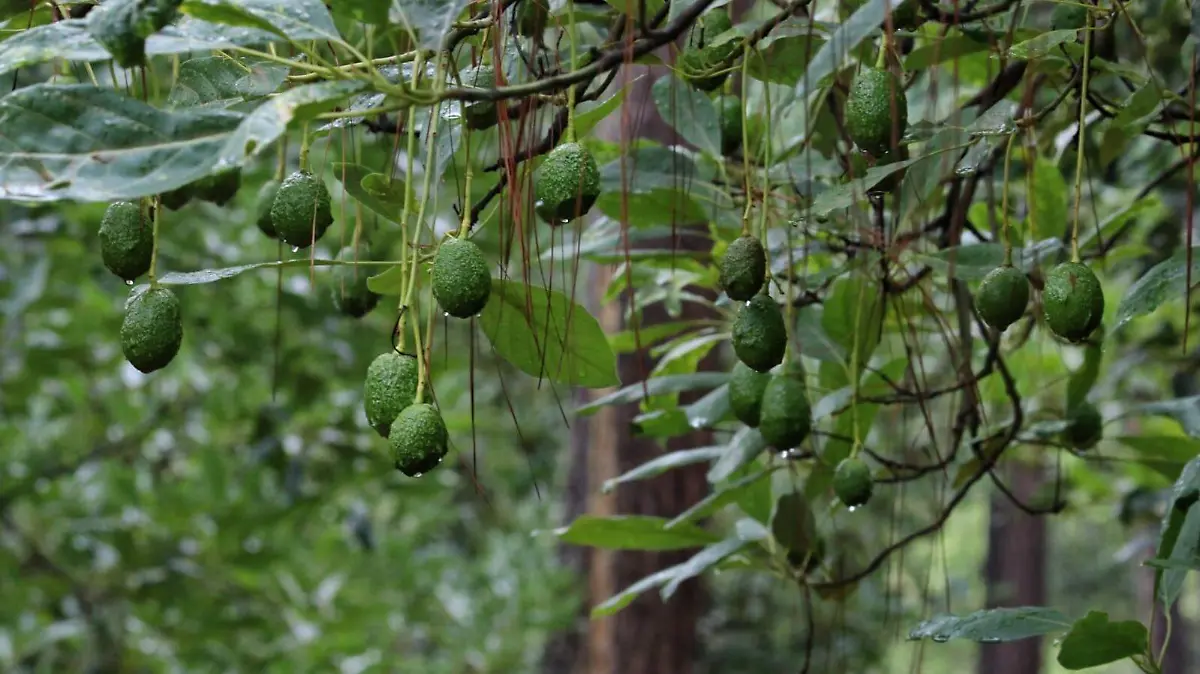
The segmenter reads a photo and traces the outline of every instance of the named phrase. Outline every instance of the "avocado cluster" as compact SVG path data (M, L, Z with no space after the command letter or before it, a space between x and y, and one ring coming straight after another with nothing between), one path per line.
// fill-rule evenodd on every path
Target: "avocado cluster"
M115 275L130 282L148 272L151 266L154 249L153 227L140 203L120 201L110 205L104 213L99 231L100 250L103 263Z
M845 105L845 126L850 137L859 148L877 157L883 155L893 148L893 131L897 145L907 128L907 98L901 81L891 71L870 67L863 67L852 81Z
M741 41L737 39L715 43L718 37L732 28L732 21L725 7L718 7L703 14L689 33L687 45L678 58L677 69L682 78L701 91L713 91L722 85L729 76L729 62L736 57L741 48Z
M537 213L548 223L554 226L571 222L587 213L600 195L600 173L595 159L586 147L576 142L569 142L558 145L547 156L540 167L534 186Z
M782 362L787 346L787 331L782 313L775 301L766 294L759 293L741 308L733 322L731 340L735 353L740 361L757 372L767 372Z
M371 311L378 303L380 296L370 290L367 283L370 274L368 269L354 263L370 259L369 247L361 243L358 247L348 246L339 253L338 259L349 264L336 266L333 275L332 297L335 306L342 314L355 318L361 318Z
M982 281L976 294L975 303L980 317L987 325L1001 333L1023 316L1029 301L1029 284L1024 273L1010 265L1004 265L989 272Z
M193 200L197 199L223 206L229 202L239 191L241 183L241 171L237 167L204 176L198 180L160 195L161 203L171 210L178 210Z
M764 388L760 404L758 429L766 443L781 453L798 447L810 434L812 422L811 411L804 372L797 361L785 366L781 372L770 376L770 380Z
M460 238L448 238L439 246L432 268L432 288L433 294L443 312L456 318L469 318L481 312L490 297L492 280L489 265L483 252L474 242Z
M297 249L307 248L321 238L333 221L331 196L324 182L309 171L301 169L291 174L280 184L270 209L271 222L279 239Z
M841 461L835 469L833 480L833 488L836 496L846 507L855 508L863 505L868 502L873 492L873 482L870 470L866 463L857 457L851 457Z
M1087 339L1102 322L1105 304L1103 290L1097 277L1087 266L1079 262L1066 262L1056 266L1047 274L1043 289L1043 311L1047 325L1054 334L1067 341L1077 343Z
M419 366L415 356L392 349L376 357L368 368L364 388L364 408L369 425L382 437L388 439L394 467L408 477L419 477L437 467L448 452L448 431L438 409L425 401L426 396L421 392Z
M122 351L128 362L143 373L150 373L168 365L179 351L183 336L181 307L177 296L167 287L152 287L144 291L135 293L126 304L126 312L120 330Z
M720 284L732 300L745 302L751 300L762 288L766 278L767 264L765 248L757 238L749 235L743 235L729 244L720 266L719 272Z

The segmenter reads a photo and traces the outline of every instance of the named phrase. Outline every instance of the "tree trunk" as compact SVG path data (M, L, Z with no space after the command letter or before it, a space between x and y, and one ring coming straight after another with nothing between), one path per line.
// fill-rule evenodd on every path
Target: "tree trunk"
M1015 606L1044 606L1046 599L1045 562L1046 533L1044 517L1031 516L1018 509L1004 494L997 492L992 496L986 574L988 607ZM1042 668L1042 639L1032 638L1003 644L980 645L978 674L1037 674ZM1023 502L1027 502L1039 487L1040 472L1037 468L1012 464L1004 477L1009 488Z

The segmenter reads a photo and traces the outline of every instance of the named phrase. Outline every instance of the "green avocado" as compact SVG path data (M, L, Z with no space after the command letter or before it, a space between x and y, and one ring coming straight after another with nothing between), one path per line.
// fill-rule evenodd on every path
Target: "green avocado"
M339 254L338 259L349 264L336 266L333 273L334 285L332 291L334 305L342 314L355 318L361 318L375 308L381 297L368 289L367 280L372 275L370 267L355 263L371 259L367 245L360 245L357 249L351 246L343 249Z
M1091 449L1103 438L1103 419L1095 406L1087 402L1083 402L1068 413L1067 420L1069 424L1063 434L1063 442L1073 448L1081 451Z
M235 168L206 176L193 184L193 196L202 200L210 202L222 207L231 200L239 190L241 182L241 170Z
M297 248L307 248L322 236L333 222L330 194L324 182L306 170L299 170L287 177L280 185L270 211L272 222L279 238L285 243Z
M983 278L976 295L975 303L981 319L993 329L1002 332L1024 315L1029 301L1029 284L1024 272L1006 264L993 270Z
M1076 262L1067 262L1054 267L1046 276L1043 291L1043 310L1047 325L1054 334L1070 342L1084 341L1101 323L1104 311L1104 301L1103 290L1097 277L1086 265Z
M807 501L802 493L790 492L780 496L775 505L770 521L772 536L781 547L786 550L789 563L797 567L803 566L806 571L811 572L817 569L823 560L824 552L824 545L819 533L814 515Z
M1082 30L1086 25L1089 10L1084 6L1073 2L1057 2L1051 16L1051 30Z
M150 268L154 249L153 225L144 215L140 204L127 201L119 201L112 204L107 208L102 219L99 234L101 256L104 264L112 273L125 280L131 281L148 272Z
M492 279L488 262L482 250L474 243L466 239L450 238L442 242L437 251L432 268L432 289L435 298L445 313L456 318L469 318L479 313L485 306L490 296Z
M550 152L540 167L534 186L537 212L545 221L554 226L568 223L587 213L600 195L600 174L595 159L587 148L575 142L569 142L560 145Z
M767 269L766 251L760 241L754 236L744 235L730 243L721 262L719 271L720 283L732 300L739 301L749 301L763 288Z
M869 501L873 491L873 483L870 470L866 463L858 458L854 457L842 460L835 469L833 480L833 487L835 494L844 505L853 508L863 505Z
M733 96L721 96L717 103L722 154L729 157L741 147L743 140L743 108L741 100Z
M733 322L731 341L735 352L740 361L758 372L766 372L782 362L788 341L787 332L782 312L774 300L765 294L758 294L742 307Z
M462 114L467 128L474 130L483 130L496 125L499 120L497 106L494 101L472 101L462 104ZM490 65L482 64L464 70L461 75L463 85L472 88L491 89L496 86L495 69ZM526 4L536 0L525 0Z
M893 130L898 143L905 132L907 124L907 101L903 86L899 79L889 71L863 66L852 82L845 106L845 124L848 134L858 147L876 156L880 156L892 148Z
M402 411L414 403L418 384L418 365L416 357L390 350L375 358L369 366L364 383L364 408L369 425L380 435L386 439L389 435L392 423Z
M160 195L161 203L169 209L173 211L178 210L186 205L192 200L194 192L192 185L188 184Z
M441 415L433 406L425 403L418 403L406 407L395 420L392 425L390 435L390 443L396 468L408 477L418 477L437 467L448 452L448 432Z
M265 182L260 188L255 203L256 225L265 235L273 239L278 238L271 217L271 209L281 184L279 180L272 179Z
M678 73L682 79L700 91L709 92L716 90L726 81L729 75L729 61L733 55L727 46L734 43L724 43L720 45L702 48L690 47L681 52L676 64Z
M126 359L141 372L148 373L161 369L171 362L180 348L183 335L181 310L179 301L172 291L164 287L153 287L131 297L126 306L126 311L120 331L122 350Z
M724 33L732 29L733 23L727 8L722 6L707 11L702 14L688 32L687 48L705 48L712 45L713 41Z
M520 0L516 12L516 31L519 35L537 40L542 38L548 24L549 14L548 0Z
M757 427L759 423L761 405L764 391L771 378L770 374L758 372L739 361L734 365L729 378L728 390L730 405L734 416L749 427Z
M812 420L805 379L801 372L789 370L772 376L763 392L759 418L759 430L764 440L778 451L783 452L799 446L810 433Z

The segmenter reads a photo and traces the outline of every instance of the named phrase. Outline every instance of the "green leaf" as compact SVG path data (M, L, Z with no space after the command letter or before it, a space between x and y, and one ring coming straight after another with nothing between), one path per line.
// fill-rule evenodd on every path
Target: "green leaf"
M722 445L697 448L675 451L648 461L617 477L604 481L603 492L608 493L614 490L619 485L631 482L649 479L675 469L716 460L726 453L726 447Z
M1138 218L1154 219L1163 211L1164 207L1161 200L1157 194L1152 194L1132 202L1124 202L1123 206L1106 216L1102 222L1096 227L1089 227L1079 233L1079 245L1081 250L1085 250L1095 242L1102 241L1107 237L1111 236L1122 230L1131 219Z
M1112 125L1120 128L1127 129L1137 126L1146 118L1155 113L1162 101L1160 85L1155 81L1149 81L1130 96L1119 108L1118 115L1112 120Z
M626 404L643 400L647 394L651 396L714 388L725 383L729 374L721 372L696 372L687 374L656 377L627 386L581 406L575 411L579 415L588 415L606 406Z
M766 443L757 429L742 426L732 437L724 453L720 458L710 469L707 475L709 483L714 484L724 481L753 460L767 448Z
M649 19L655 17L662 8L666 0L605 0L606 3L618 11L626 14L636 20L639 20L644 6L645 16ZM672 4L684 5L689 3L682 2Z
M1004 247L1002 243L980 243L946 248L931 255L917 255L919 259L929 265L937 272L947 277L971 281L980 280L990 272L1003 263ZM1064 248L1060 238L1048 238L1026 247L1015 249L1013 257L1014 266L1028 272L1040 266L1057 255Z
M1088 343L1084 352L1084 361L1078 369L1072 372L1068 381L1067 402L1067 411L1073 410L1086 400L1088 394L1092 389L1098 377L1103 356L1103 349L1102 344L1094 343Z
M627 516L599 517L584 515L574 520L569 526L556 530L555 535L565 543L611 550L636 550L651 551L674 550L693 548L719 541L720 537L694 525L683 525L668 529L664 528L667 522L664 518L645 516Z
M659 114L665 122L675 129L682 138L711 156L718 157L722 156L720 133L716 109L709 97L673 76L660 77L652 86L652 95Z
M588 134L602 121L618 108L623 100L628 87L622 87L610 96L602 101L587 102L577 107L575 114L575 126L577 135L582 137ZM637 76L632 81L636 82L642 76Z
M722 541L706 547L684 563L676 566L670 579L662 588L660 595L664 601L668 600L684 582L700 575L706 571L747 546L748 542L739 536L733 536Z
M283 267L306 267L335 266L345 264L340 261L302 258L292 260L261 262L222 268L205 269L191 272L170 272L160 275L157 279L158 283L164 285L191 285L206 284L228 279L253 270ZM149 287L146 283L135 287L133 292L138 292Z
M197 19L223 25L255 29L270 33L287 40L286 33L264 18L256 15L229 0L186 0L182 8L185 13Z
M844 374L841 382L822 382L829 388L840 387L855 379L866 366L880 341L884 310L879 286L872 279L856 275L842 278L835 282L825 304L821 322L825 332L846 354L845 366L849 374Z
M913 71L923 69L964 56L990 50L990 44L965 36L952 36L932 43L924 45L915 49L904 58L904 71Z
M390 0L389 21L417 34L417 46L429 49L436 49L440 47L445 36L449 34L455 22L470 4L470 0Z
M726 418L731 411L731 407L728 394L728 384L723 384L686 407L685 412L689 427L693 429L709 428Z
M1039 607L1019 607L981 610L964 616L942 615L924 621L909 633L909 640L931 639L937 642L944 642L954 639L960 639L984 643L1008 642L1067 631L1072 625L1065 615L1054 609Z
M869 168L864 176L830 188L823 191L814 199L811 210L816 217L825 217L832 211L849 207L863 201L867 191L874 187L890 175L927 158L921 157Z
M1200 531L1195 531L1200 525L1200 513L1193 514L1198 508L1194 507L1200 497L1200 458L1188 462L1174 484L1167 509L1162 519L1156 553L1157 558L1177 559L1176 548L1181 548L1180 553L1193 550L1200 541ZM1187 572L1182 570L1163 571L1158 569L1155 574L1155 596L1168 608L1178 596ZM1189 532L1188 536L1180 535L1185 529Z
M620 611L629 605L643 593L670 581L680 565L676 565L655 573L638 581L621 592L598 605L593 608L590 615L593 619L612 615Z
M498 355L531 376L548 378L557 382L593 388L612 386L620 383L616 368L616 359L598 322L588 311L559 292L504 279L494 279L491 297L478 319L480 326Z
M289 0L285 3L269 0L186 0L180 10L192 17L225 28L249 28L295 41L313 39L334 40L340 42L341 38L331 15L322 0Z
M342 182L343 189L363 205L380 217L397 224L403 205L397 208L393 199L384 197L391 197L398 188L403 194L402 181L393 178L391 186L381 189L377 178L366 179L376 173L367 167L352 163L333 163L331 171L332 176ZM375 189L369 190L364 187L366 181Z
M1194 438L1200 437L1200 395L1153 402L1128 408L1129 414L1147 414L1168 416L1178 421L1188 435Z
M794 87L803 76L812 56L820 51L825 42L821 37L812 34L810 26L792 25L784 24L773 31L752 51L746 65L748 73L751 77L760 81Z
M1008 54L1010 58L1022 60L1029 60L1043 57L1060 44L1075 40L1078 31L1072 29L1048 31L1028 40L1013 45L1009 50Z
M825 79L840 69L849 65L853 62L849 56L862 41L876 32L884 22L889 0L868 0L847 19L841 23L817 53L796 86L795 92L797 98L803 99L823 86ZM893 9L902 3L895 0L891 0L890 5Z
M276 91L286 78L288 67L266 61L219 56L194 58L183 62L168 98L168 105L178 108L203 106L218 107L228 107L247 99L265 96Z
M1062 224L1068 222L1068 206L1067 195L1071 193L1057 164L1043 157L1039 157L1033 167L1033 194L1029 197L1031 214L1027 222L1029 231L1053 232L1061 228Z
M1151 314L1167 301L1175 299L1181 300L1185 297L1188 266L1187 259L1189 251L1185 248L1152 268L1130 286L1118 307L1114 330L1137 317ZM1200 279L1200 256L1196 256L1192 264L1192 279Z
M627 222L630 227L641 228L665 225L690 224L707 220L707 212L686 190L675 188L652 188L644 191L605 190L595 202L595 206L608 217L621 222Z
M929 202L930 196L941 183L944 177L955 169L959 157L968 140L967 128L975 119L974 107L963 110L956 110L944 123L943 128L924 145L923 151L924 155L937 155L935 161L917 163L907 171L901 184L899 216L898 222L907 222L911 216ZM1007 110L1010 106L1005 100L996 105L1003 105Z
M725 506L736 502L744 495L755 489L762 482L767 481L774 469L766 468L755 472L732 482L721 484L706 496L666 524L666 529L672 529L680 525L708 517Z
M1077 670L1095 667L1146 653L1148 648L1148 631L1144 625L1136 621L1110 622L1106 612L1090 611L1085 617L1075 622L1063 641L1057 659L1059 664L1069 670Z
M108 201L137 198L168 191L206 176L217 163L220 150L245 117L234 112L204 109L163 111L109 89L85 85L61 85L37 84L0 98L0 127L8 130L0 147L0 198L40 202L61 200Z
M367 278L367 286L372 292L384 296L401 296L407 275L404 268L400 265L394 265L383 272Z
M302 85L289 89L265 102L249 114L227 141L218 161L228 165L240 165L266 148L275 140L285 133L290 125L308 120L335 107L348 96L365 88L365 83L358 81L332 81Z

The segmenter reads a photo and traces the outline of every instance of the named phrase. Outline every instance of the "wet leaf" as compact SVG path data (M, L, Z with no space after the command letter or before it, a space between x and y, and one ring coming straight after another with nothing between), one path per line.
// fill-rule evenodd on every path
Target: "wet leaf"
M1177 251L1173 256L1154 266L1128 288L1118 307L1114 330L1135 318L1151 314L1167 301L1182 300L1186 293L1187 263L1188 249ZM1192 278L1200 281L1200 255L1196 255L1192 263Z
M435 49L440 47L444 38L451 32L454 23L471 3L470 0L391 0L389 18L391 22L417 34L417 46L429 49Z
M931 639L937 642L944 642L954 639L959 639L985 643L999 643L1064 632L1072 627L1069 619L1057 610L1039 607L1020 607L988 609L962 616L947 615L937 616L923 622L909 633L909 640Z
M287 67L270 62L221 56L193 58L183 62L168 98L168 105L175 108L200 106L217 107L228 107L247 99L265 96L276 91L285 79L288 71Z
M715 388L725 383L728 378L728 374L721 372L697 372L685 374L671 375L655 377L622 388L577 408L576 413L582 415L590 414L605 406L626 404L643 400L647 394L651 396Z
M618 485L652 478L671 470L697 464L715 460L725 453L726 448L722 445L675 451L651 460L617 477L604 481L603 490L606 494L615 489Z
M652 96L660 116L668 124L685 140L712 157L721 157L721 143L717 112L711 98L673 76L660 77L652 87Z
M1148 631L1144 625L1136 621L1111 622L1106 612L1090 611L1088 615L1075 622L1063 641L1057 659L1059 664L1069 670L1086 669L1146 653L1148 648Z
M1009 50L1008 54L1010 58L1025 60L1035 59L1044 56L1061 44L1074 40L1079 32L1072 29L1048 31L1034 38L1013 45Z

